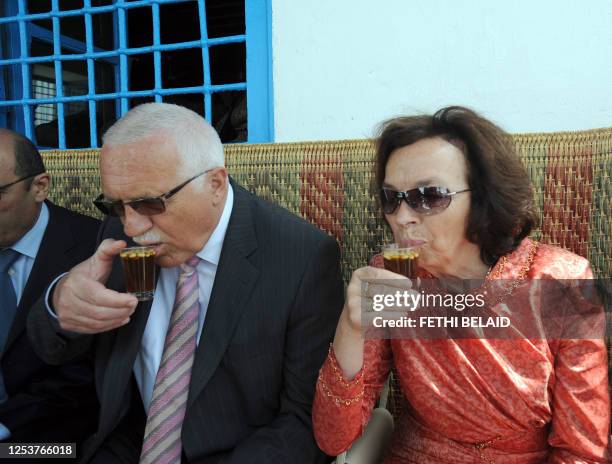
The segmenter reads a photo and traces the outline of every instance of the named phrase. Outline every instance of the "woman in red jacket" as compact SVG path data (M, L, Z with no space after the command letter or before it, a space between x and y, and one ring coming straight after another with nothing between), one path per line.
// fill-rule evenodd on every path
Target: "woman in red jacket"
M554 340L529 336L500 339L475 338L467 339L372 339L363 337L361 306L363 298L373 298L364 282L399 277L383 268L378 255L370 266L355 270L347 291L347 299L329 355L320 372L313 410L314 432L320 447L332 456L345 451L362 432L390 369L395 367L408 407L397 423L385 463L516 463L602 463L607 462L610 419L610 406L605 342L599 336ZM396 118L385 124L377 143L375 183L380 195L382 211L398 244L420 247L419 262L421 277L525 281L533 279L593 279L587 260L557 247L540 244L527 238L535 223L532 189L526 172L515 152L512 139L494 124L464 107L447 107L430 116ZM526 317L541 323L541 308L526 298L509 305L513 317Z

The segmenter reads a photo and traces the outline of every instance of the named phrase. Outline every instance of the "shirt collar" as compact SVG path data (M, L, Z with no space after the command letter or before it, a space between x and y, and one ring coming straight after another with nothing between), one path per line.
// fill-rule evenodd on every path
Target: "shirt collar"
M39 215L33 227L12 246L10 248L20 253L33 259L35 259L49 221L49 211L47 205L43 202Z
M227 230L233 207L233 202L234 198L232 186L228 182L228 191L226 200L222 214L220 219L209 239L201 251L197 253L198 257L216 266L218 265L221 253L223 243Z

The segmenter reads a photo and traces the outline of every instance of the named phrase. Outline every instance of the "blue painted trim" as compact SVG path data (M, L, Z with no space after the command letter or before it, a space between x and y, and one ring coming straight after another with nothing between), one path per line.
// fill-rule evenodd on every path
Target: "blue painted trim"
M7 118L8 126L20 133L24 133L24 127L23 106L21 105L22 77L17 64L14 64L9 67L9 74L5 98L20 102L12 110L8 112ZM18 57L20 48L19 27L17 23L13 23L6 26L6 38L5 47L6 56L13 58ZM14 1L3 3L5 9L4 13L8 15L18 15L18 10L17 3Z
M272 12L272 0L265 0L266 4L266 15L268 20L267 25L267 34L266 39L268 51L268 63L267 67L268 71L267 79L268 93L268 112L267 116L268 122L268 131L269 137L268 142L274 142L275 138L274 125L274 91L273 78L274 74L273 69L273 42L272 25L273 21Z
M52 22L53 44L54 54L61 54L60 19L55 15L59 10L59 4L58 0L52 0ZM58 138L58 145L59 149L66 149L65 124L65 112L64 103L60 101L57 104ZM54 62L56 91L56 95L59 99L63 97L63 69L61 61L58 60Z
M30 70L28 65L22 62L21 67L22 101L25 102L31 98L31 85ZM26 137L34 140L33 135L33 124L31 110L31 106L26 103L22 104L23 114L23 132ZM18 20L19 33L20 55L22 58L28 56L28 49L26 25L24 19ZM21 16L25 15L25 0L18 0L18 14Z
M98 147L97 133L97 107L96 100L88 100L90 135L90 146L96 148ZM87 54L92 53L94 49L93 38L93 30L92 17L90 13L85 13L85 26L86 48ZM87 62L88 94L92 95L96 93L95 88L95 71L94 60L88 57ZM91 7L91 0L84 0L84 7L87 8Z
M61 34L61 30L60 32L61 48L69 50L80 54L86 58L91 55L92 59L94 53L104 53L109 51L98 47L93 46L91 50L84 54L83 52L87 50L86 45L79 41ZM30 35L34 38L52 44L53 42L53 32L35 24L29 24L28 26ZM99 59L113 63L118 63L118 59L115 57L103 57ZM90 14L85 14L86 22L86 32L87 30L87 17L91 18ZM87 31L86 33L86 39L87 37Z
M271 30L271 0L245 0L246 44L247 99L248 129L248 142L253 143L269 142L273 141L273 106Z
M157 51L169 51L205 47L209 47L231 43L238 43L246 41L246 35L238 35L211 39L205 42L199 40L187 42L168 44L163 44L156 46L152 46L129 48L119 48L115 50L86 53L81 53L66 55L56 54L48 56L20 58L6 59L0 59L0 65L30 63L51 62L56 60L69 61L81 61L89 58L96 59L105 59L112 62L109 58L125 55L130 55L154 52Z
M5 73L0 71L0 101L8 99L6 87L4 83L4 77ZM0 127L8 128L8 116L7 118L8 108L0 108ZM4 53L3 41L0 41L0 57L5 56ZM5 11L4 10L3 5L0 4L0 14L4 15Z
M127 49L127 21L124 0L117 0L116 5L119 7L118 12L119 51L120 65L119 64L120 84L120 92L118 93L124 94L128 92L128 71L129 73L127 55L121 51ZM121 96L120 101L120 116L122 116L128 112L129 102L127 98Z
M170 95L198 93L206 92L213 93L227 91L236 91L247 90L247 83L235 83L229 84L202 86L185 87L168 89L135 91L108 93L104 94L69 96L49 98L12 100L4 101L0 101L0 107L24 104L62 103L73 102L81 102L87 99L92 99L97 101L121 98L130 98L152 96L155 92L163 96Z
M149 0L131 1L128 3L123 3L123 0L114 0L116 4L97 7L84 8L71 10L53 12L53 16L60 18L75 16L83 16L85 13L96 14L112 12L117 9L117 5L121 5L120 8L128 9L142 7L148 7L154 2L160 5L179 3L183 3L189 0ZM5 17L0 18L0 24L15 22L20 20L31 21L43 19L49 19L50 13L40 13L19 15L14 13L10 13ZM2 0L7 2L12 0Z
M207 29L206 8L205 10L204 0L198 0L198 7L201 36L201 40L202 44L207 44L202 46L203 76L203 83L205 88L211 84L210 62L208 49L209 43ZM207 121L212 124L213 119L212 108L212 97L210 92L204 92L204 115Z
M160 25L160 14L159 4L155 3L152 6L153 41L153 46L156 47L160 46L161 42ZM161 89L163 85L162 76L162 70L161 53L159 50L155 50L153 54L154 62L154 90L157 91ZM161 94L155 92L155 102L161 102L162 98Z

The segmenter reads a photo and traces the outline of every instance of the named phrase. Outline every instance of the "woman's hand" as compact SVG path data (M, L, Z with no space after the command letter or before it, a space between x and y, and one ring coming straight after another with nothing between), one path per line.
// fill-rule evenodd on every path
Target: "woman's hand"
M394 294L398 291L411 291L412 285L410 280L403 276L396 274L384 269L367 266L354 271L347 289L345 304L337 328L333 344L336 358L347 380L353 378L361 368L363 364L363 352L364 340L362 333L365 324L380 313L372 311L375 295ZM403 312L396 313L399 317ZM388 308L390 312L395 308Z

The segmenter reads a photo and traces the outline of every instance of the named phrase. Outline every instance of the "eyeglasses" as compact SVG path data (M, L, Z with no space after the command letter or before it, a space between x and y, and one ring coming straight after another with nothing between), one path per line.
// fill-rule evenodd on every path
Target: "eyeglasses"
M5 193L3 191L12 186L25 180L32 178L45 172L46 171L41 171L36 173L35 173L18 179L14 181L7 184L3 185L0 186L0 198L3 193Z
M125 207L130 206L133 210L142 215L149 216L163 213L166 209L165 202L177 193L190 182L213 169L209 169L192 177L186 181L164 194L157 197L143 198L126 202L120 201L110 201L105 199L101 193L93 202L96 207L105 215L123 217L125 214Z
M403 192L385 188L381 188L380 195L382 207L385 214L394 214L398 209L403 199L411 209L420 214L427 215L431 215L439 213L446 209L450 204L453 196L460 193L471 191L467 189L451 192L446 188L440 187L420 187Z

